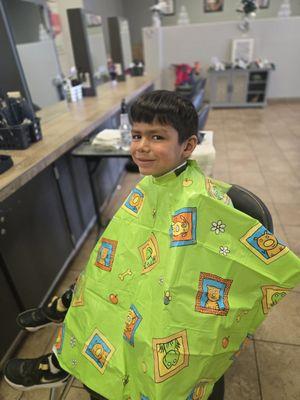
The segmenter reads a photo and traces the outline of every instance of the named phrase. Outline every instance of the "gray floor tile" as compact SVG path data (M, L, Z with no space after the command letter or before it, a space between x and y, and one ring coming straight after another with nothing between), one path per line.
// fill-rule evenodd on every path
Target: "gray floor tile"
M276 182L281 182L279 183L284 184L285 187L289 187L291 191L295 188L300 188L300 180L296 174L295 172L291 172L291 173L287 175L286 173L281 171L277 171L276 174ZM274 173L267 170L263 168L261 168L261 172L266 181L267 185L274 186Z
M54 325L53 326L49 326L41 329L35 332L29 332L22 346L15 357L22 358L35 358L40 356L47 352L49 348L49 342L56 331L58 326Z
M299 230L300 230L300 201L295 207L287 207L286 204L276 202L274 205L277 211L280 220L282 224L290 226L298 226Z
M255 334L255 339L257 339L273 342L292 344L300 346L300 337L299 333L300 329L300 293L292 291L272 309L267 317L260 327L257 330Z
M90 396L89 394L85 389L81 388L74 387L72 386L67 395L65 400L90 400Z
M23 392L21 397L20 400L49 400L50 398L50 389L37 389L39 390L35 390Z
M256 348L260 380L263 400L300 400L300 382L299 378L300 364L300 346L283 345L274 343L256 342Z
M266 183L264 179L261 174L262 173L257 172L253 172L248 170L243 171L243 169L242 165L230 168L230 175L231 183L234 183L243 186L247 188L251 185L265 187Z
M9 386L4 379L3 377L1 380L0 378L0 399L3 400L19 400L22 394L22 392L14 389Z
M240 354L240 355L234 362L230 369L226 372L225 377L225 396L224 400L260 400L260 396L258 376L257 372L254 349L253 342Z
M288 181L284 181L286 182L281 182L279 186L274 183L269 184L269 182L267 182L267 186L271 194L274 203L280 203L288 205L290 207L296 207L300 202L300 188L294 188L288 185Z
M300 226L296 226L284 225L283 227L286 234L289 246L292 251L294 251L300 258L300 242L299 238L300 234Z

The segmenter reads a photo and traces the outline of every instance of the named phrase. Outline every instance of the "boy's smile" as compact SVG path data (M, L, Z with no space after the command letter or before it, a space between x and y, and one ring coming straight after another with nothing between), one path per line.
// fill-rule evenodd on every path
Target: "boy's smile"
M163 125L156 123L151 124L140 122L133 123L132 131L131 154L134 161L138 166L141 174L146 175L160 176L174 169L185 161L189 156L194 148L194 146L189 146L189 142L192 137L180 144L178 140L179 138L178 133L171 125Z

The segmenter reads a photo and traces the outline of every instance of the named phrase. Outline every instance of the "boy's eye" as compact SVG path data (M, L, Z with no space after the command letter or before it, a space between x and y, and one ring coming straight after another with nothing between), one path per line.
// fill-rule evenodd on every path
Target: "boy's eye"
M132 133L132 140L139 140L141 137L142 136L138 134Z
M155 140L163 140L164 138L162 136L158 135L154 135L151 137Z

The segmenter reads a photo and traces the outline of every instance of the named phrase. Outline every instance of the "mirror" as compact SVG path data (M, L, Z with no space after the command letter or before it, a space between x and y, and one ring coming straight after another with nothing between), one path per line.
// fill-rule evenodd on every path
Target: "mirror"
M76 69L77 69L78 77L82 82L83 86L83 96L96 96L96 86L108 80L107 59L101 16L85 12L82 8L76 8L74 9L68 9L67 12L71 38L73 52Z
M120 68L118 80L125 80L126 69L127 71L130 67L130 65L132 62L132 53L130 35L128 22L126 19L119 17L108 17L108 26L110 43L111 51L111 55L112 59L115 64L119 64Z
M88 43L89 45L92 62L94 78L100 83L108 80L107 58L102 24L102 20L101 16L92 14L86 13L86 20Z
M61 71L52 34L48 26L47 16L45 7L38 5L35 1L34 3L15 0L6 0L5 4L7 12L7 17L10 23L17 50L28 86L32 97L33 102L42 108L59 102L62 98L60 82L61 82Z
M129 68L131 63L132 63L132 54L130 36L128 21L126 19L120 18L120 33L122 49L124 66L125 71Z

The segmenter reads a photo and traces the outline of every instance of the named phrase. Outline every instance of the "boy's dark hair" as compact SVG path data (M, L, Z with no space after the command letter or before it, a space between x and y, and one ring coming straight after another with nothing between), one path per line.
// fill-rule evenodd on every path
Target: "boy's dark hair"
M191 136L197 134L198 126L198 115L192 103L187 99L171 91L163 90L156 90L142 95L133 103L130 109L129 115L131 123L139 122L150 123L148 124L157 123L164 125L171 125L178 133L178 139L179 143L182 143Z

